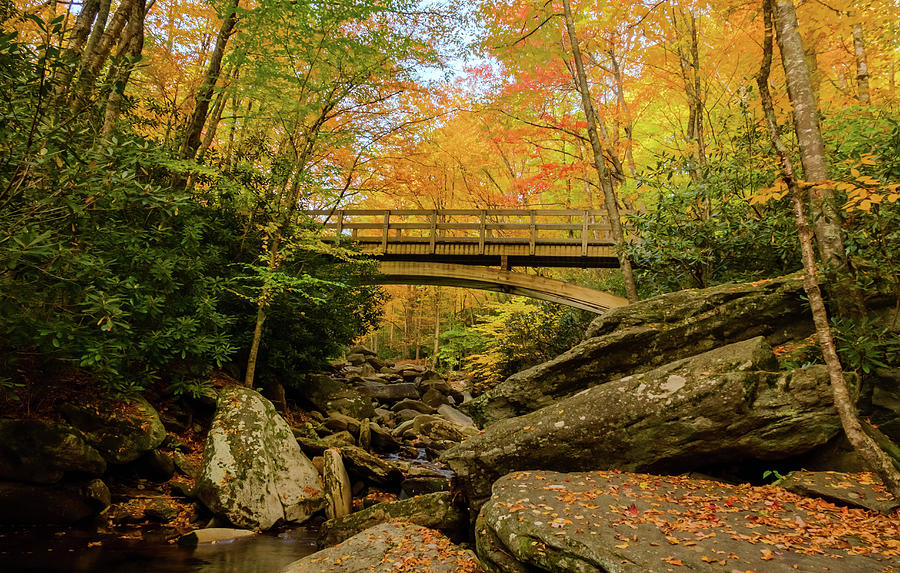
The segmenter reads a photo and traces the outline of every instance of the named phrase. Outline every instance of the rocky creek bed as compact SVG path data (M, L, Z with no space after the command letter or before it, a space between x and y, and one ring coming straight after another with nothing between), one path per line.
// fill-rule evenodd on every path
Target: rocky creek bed
M0 571L450 571L467 572L736 570L741 571L900 571L900 520L897 503L871 475L863 472L843 440L822 367L793 368L807 347L811 326L803 319L800 279L789 278L664 295L598 317L582 343L554 360L517 374L476 399L439 374L420 366L385 362L363 347L355 347L327 372L305 374L295 385L304 388L305 403L287 409L276 390L273 401L220 373L205 396L187 400L162 396L131 402L70 403L41 418L0 418L0 526L32 525L32 529L7 529L0 538ZM900 373L883 369L862 380L869 417L893 440L900 438ZM764 471L787 474L778 485L761 485Z

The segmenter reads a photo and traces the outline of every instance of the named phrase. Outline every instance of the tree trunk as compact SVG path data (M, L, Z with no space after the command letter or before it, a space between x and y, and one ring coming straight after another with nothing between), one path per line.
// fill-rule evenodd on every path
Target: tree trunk
M858 98L861 104L866 105L870 104L870 97L869 78L863 29L861 24L858 22L853 25L853 39L857 77Z
M630 109L624 95L624 80L622 71L614 48L610 48L609 53L611 64L611 68L614 76L617 101L625 117L624 124L624 129L626 141L625 150L626 163L627 163L631 177L635 178L637 174L635 161L633 155L633 121Z
M605 204L611 227L613 238L617 245L621 247L624 243L624 234L619 213L617 199L609 178L597 130L597 123L590 95L580 49L577 38L571 11L570 0L563 0L564 12L567 32L572 50L576 71L577 86L581 95L582 105L586 118L591 145L600 186L604 194ZM631 262L626 256L619 253L618 257L625 284L626 294L629 302L636 302L638 298Z
M101 136L107 137L113 133L121 111L121 104L124 97L124 92L138 58L141 54L144 42L144 30L145 0L136 0L131 5L132 10L128 18L128 26L125 31L126 43L119 49L117 66L110 70L110 76L112 87L108 97L104 117L104 123L101 130Z
M440 293L441 295L440 287L435 287L434 306L434 338L433 347L432 368L436 369L438 365L439 339L440 333Z
M772 54L772 3L783 0L763 0L765 28L765 38L763 43L764 57L757 79L770 139L782 165L783 177L789 187L798 237L800 242L804 272L804 290L808 298L816 332L829 375L834 400L845 434L859 456L879 477L895 498L900 500L900 472L893 465L891 460L865 432L859 421L854 403L851 397L835 347L826 309L817 278L811 232L803 206L804 196L788 152L778 134L777 122L768 83Z
M793 0L775 0L774 5L778 44L787 82L788 94L792 104L794 124L797 135L805 182L814 183L828 179L828 167L818 119L817 108L804 50L799 32ZM824 261L838 268L844 267L844 250L834 190L827 186L811 186L810 191L811 206L815 224L815 233L820 253Z
M220 28L212 55L202 84L197 93L195 106L191 117L186 127L182 151L185 157L190 159L194 157L201 143L201 136L203 128L206 122L210 104L215 87L221 72L221 66L228 40L234 29L237 22L237 14L238 2L234 1L228 9L228 13Z

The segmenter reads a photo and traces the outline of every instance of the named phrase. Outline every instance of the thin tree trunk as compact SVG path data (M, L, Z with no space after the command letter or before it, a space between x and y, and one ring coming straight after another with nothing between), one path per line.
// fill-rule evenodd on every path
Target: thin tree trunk
M573 54L576 71L577 82L588 127L589 136L600 186L604 194L605 204L614 240L618 246L622 246L624 242L624 233L622 228L616 196L610 181L597 131L597 123L589 91L581 53L577 38L571 11L570 0L563 0L564 12L567 31ZM625 256L620 253L618 257L625 284L626 294L629 302L636 302L638 298L631 261Z
M828 167L818 119L817 108L798 25L793 0L775 0L775 24L777 28L776 37L787 82L788 94L792 104L794 124L797 135L805 182L814 183L828 179ZM820 253L824 261L838 267L844 267L844 250L834 190L827 186L811 186L810 191L811 206L815 225L815 233Z
M804 209L804 196L787 150L779 136L777 122L768 83L772 57L772 3L780 0L763 0L765 25L764 56L757 79L770 139L782 165L783 176L789 188L798 236L800 242L804 272L804 290L807 296L816 330L828 372L834 400L845 434L859 456L881 479L895 499L900 499L900 472L893 465L891 460L865 432L858 418L835 347L826 309L817 278L811 232Z
M625 136L626 140L625 145L625 155L630 174L632 178L636 178L636 164L633 155L633 121L629 105L628 105L624 95L624 80L622 71L614 48L610 48L609 53L611 64L611 68L614 76L617 100L620 107L625 116L624 127Z
M254 380L262 334L262 329L266 318L265 307L263 302L260 298L257 305L257 313L251 346L249 351L244 382L244 386L252 388Z
M210 147L217 131L218 124L220 123L222 115L227 99L225 92L219 94L218 100L213 107L213 111L203 136L203 140L198 151L196 158L198 162L202 161Z
M869 77L864 36L862 25L858 22L853 25L853 40L855 55L857 74L858 100L864 105L868 105L870 101Z
M194 157L201 143L201 136L203 128L206 122L213 93L221 72L221 67L227 42L237 23L237 14L238 2L235 0L228 9L228 13L220 28L212 55L202 84L197 93L195 106L190 119L186 127L182 151L185 157L190 159Z
M120 60L115 69L110 71L110 77L112 81L112 88L108 97L104 118L104 123L101 130L101 136L108 137L114 130L119 117L126 87L137 60L142 51L144 40L144 30L145 0L136 0L132 5L132 10L129 16L126 32L127 43L120 50L118 55Z
M435 287L434 306L434 332L433 353L432 368L436 369L438 365L439 339L440 333L440 298L441 292L440 287Z
M99 10L88 40L83 52L85 55L93 52L101 38L106 27L109 16L111 5L111 0L101 0Z

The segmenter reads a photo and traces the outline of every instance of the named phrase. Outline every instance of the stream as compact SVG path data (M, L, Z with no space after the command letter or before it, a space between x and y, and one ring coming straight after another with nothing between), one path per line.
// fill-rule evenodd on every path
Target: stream
M142 539L124 539L113 535L101 536L91 532L76 530L0 530L0 572L5 573L264 573L278 572L289 563L316 551L317 527L311 525L289 529L273 535L266 534L229 542L207 543L190 548L168 543L160 535L155 536L152 531L145 532Z

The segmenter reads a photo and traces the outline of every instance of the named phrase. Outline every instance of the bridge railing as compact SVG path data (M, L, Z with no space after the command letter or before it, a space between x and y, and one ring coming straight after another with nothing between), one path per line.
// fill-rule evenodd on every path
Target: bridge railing
M384 250L392 242L429 242L433 251L436 242L478 242L483 253L485 243L529 243L532 253L536 243L580 245L585 255L589 245L609 245L613 244L609 225L602 210L520 209L458 209L424 210L411 209L395 210L350 209L346 210L319 210L305 211L309 216L323 223L325 228L336 234L348 236L355 241L370 243L379 241Z

